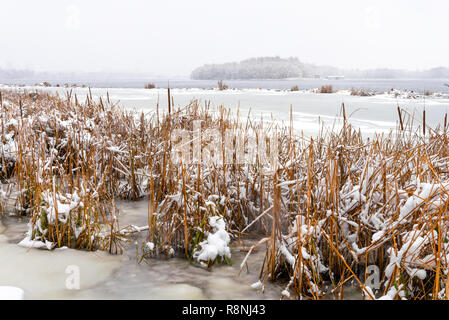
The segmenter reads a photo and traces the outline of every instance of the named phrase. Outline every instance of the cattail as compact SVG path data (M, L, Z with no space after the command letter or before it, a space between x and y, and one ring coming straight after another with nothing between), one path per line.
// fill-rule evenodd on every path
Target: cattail
M397 109L400 123L401 131L404 131L404 127L402 117L402 113L400 108L398 105Z
M446 131L447 127L447 113L445 114L444 123L444 131Z
M424 108L423 113L423 134L425 137L426 133L426 112Z
M171 101L170 92L170 88L169 85L167 90L168 92L168 113L171 114Z

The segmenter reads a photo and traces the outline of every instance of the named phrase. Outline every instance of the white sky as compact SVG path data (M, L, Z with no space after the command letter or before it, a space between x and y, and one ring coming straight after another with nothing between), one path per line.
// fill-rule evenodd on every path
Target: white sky
M347 68L371 68L382 67L418 69L449 65L449 0L313 0L218 0L159 0L57 0L3 0L0 6L0 67L28 68L40 71L95 71L148 72L161 75L188 75L192 69L203 64L237 61L251 57L278 55L282 57L296 56L304 62L332 65Z

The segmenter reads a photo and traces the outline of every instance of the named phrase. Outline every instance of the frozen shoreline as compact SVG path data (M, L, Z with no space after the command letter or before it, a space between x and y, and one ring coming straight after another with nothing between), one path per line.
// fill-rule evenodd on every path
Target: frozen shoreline
M419 99L424 97L442 99L449 99L449 93L441 91L429 90L423 90L423 92L393 88L383 91L373 89L357 87L349 87L345 88L336 88L333 94L351 95L351 92L363 91L369 96L385 96L403 99ZM299 90L272 88L264 88L260 87L252 88L230 88L221 90L216 87L179 87L171 88L171 92L180 94L196 92L219 93L223 94L230 93L251 93L270 94L295 93L297 94L320 93L320 87L315 87L304 89L298 86ZM0 83L0 88L8 89L42 90L78 90L83 89L89 91L89 86L84 85L64 86L44 85L43 83L35 85L27 85L5 84ZM120 90L129 91L142 90L147 91L164 92L168 88L161 88L157 87L152 89L119 87L95 87L90 87L91 90L107 90L111 91Z
M423 110L426 109L426 121L428 125L435 126L441 123L449 106L449 95L443 94L434 94L430 96L419 95L406 91L395 90L391 92L369 96L352 96L350 90L339 90L338 92L326 94L316 93L312 90L302 90L293 92L288 90L264 89L230 89L226 90L193 88L185 89L171 89L171 96L176 107L183 107L187 105L194 99L200 100L200 104L223 105L235 111L239 110L243 119L250 113L254 119L274 117L277 122L286 124L290 122L290 109L292 105L294 128L297 133L303 132L306 136L313 136L319 133L320 123L325 124L329 129L342 124L341 106L343 102L350 122L355 128L360 128L363 134L371 138L376 132L384 134L398 125L397 106L417 116L418 122ZM104 98L109 94L110 100L118 103L125 108L150 113L155 113L157 104L162 112L167 110L167 89L97 88L91 88L90 91L95 99ZM29 92L39 90L64 96L69 90L83 102L89 94L89 88L63 88L26 86L24 87L7 87L12 90L25 90Z
M13 286L17 289L0 288L0 300L4 298L25 299L128 299L171 300L186 299L190 300L225 299L278 299L282 287L277 284L268 284L264 294L250 286L258 280L258 272L264 256L263 250L257 252L249 261L251 267L249 273L245 271L239 275L239 266L244 257L245 252L241 251L238 245L232 245L233 266L216 266L212 272L192 265L188 260L179 257L170 259L158 258L152 259L149 265L143 263L139 264L136 255L136 246L143 241L142 237L135 238L136 243L129 243L123 255L110 255L102 251L88 252L70 249L49 251L40 249L25 249L16 244L27 228L26 221L18 222L13 218L6 218L7 225L0 232L0 254L3 258L0 276L0 286ZM124 225L128 223L143 224L146 219L147 201L143 200L136 202L124 202L120 203L121 213L120 220ZM80 290L68 289L65 284L70 274L66 272L69 266L78 266L80 271ZM255 241L247 240L245 246L250 246Z

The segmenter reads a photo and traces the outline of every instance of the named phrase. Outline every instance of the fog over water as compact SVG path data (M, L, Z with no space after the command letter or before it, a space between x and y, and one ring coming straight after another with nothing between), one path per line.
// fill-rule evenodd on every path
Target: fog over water
M325 64L343 68L385 68L426 69L440 66L448 67L449 43L445 41L449 23L447 17L449 2L445 0L433 0L429 2L414 0L369 0L365 1L347 0L339 1L323 0L313 1L283 0L213 1L207 0L187 1L105 0L89 1L79 0L43 1L18 0L3 2L0 12L0 35L3 43L0 52L0 67L53 72L106 72L147 73L163 77L188 76L194 68L207 63L220 63L243 60L250 57L279 55L285 57L294 56L307 63Z

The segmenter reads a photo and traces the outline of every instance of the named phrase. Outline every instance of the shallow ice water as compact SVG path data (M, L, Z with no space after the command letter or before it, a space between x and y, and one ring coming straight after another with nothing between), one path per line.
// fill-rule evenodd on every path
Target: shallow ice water
M125 244L125 251L123 255L111 255L105 252L87 252L69 249L52 251L23 248L17 245L27 229L26 221L9 218L0 226L0 255L2 259L0 278L0 286L15 286L24 290L26 299L279 299L282 288L279 284L267 284L265 293L252 289L251 284L257 281L264 254L264 247L254 251L248 260L249 270L244 269L239 276L239 266L246 254L236 243L232 247L232 266L217 264L210 270L206 270L182 258L154 258L138 264L135 243ZM144 201L138 202L124 202L120 204L120 219L122 227L131 224L142 226L146 224L148 203ZM79 266L80 278L80 290L68 290L65 283L70 276L71 266ZM252 242L247 242L244 247L250 246Z
M5 235L0 235L0 256L2 257L0 277L0 285L18 287L24 290L25 299L49 299L72 298L76 297L77 292L74 290L67 290L66 285L66 281L69 275L66 271L70 270L70 266L78 266L80 273L80 287L85 288L95 286L103 281L112 274L120 265L121 257L109 255L103 252L84 252L76 250L58 250L51 252L46 250L30 249L19 247L15 241L11 243Z

